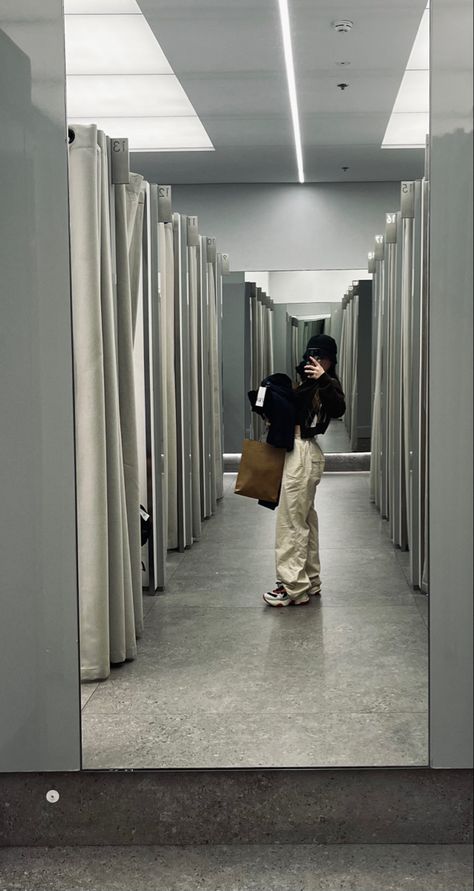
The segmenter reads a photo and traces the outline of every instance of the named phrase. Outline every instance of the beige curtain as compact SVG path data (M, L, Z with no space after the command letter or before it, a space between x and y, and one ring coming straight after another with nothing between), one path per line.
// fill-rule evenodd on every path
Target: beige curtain
M111 662L119 662L136 657L135 624L127 515L121 427L116 330L117 318L113 280L113 196L110 185L107 139L95 126L72 126L75 136L70 148L70 204L74 363L75 367L75 405L77 481L80 629L81 643L81 676L83 680L98 680L108 677Z
M140 494L137 425L135 402L135 388L133 358L133 320L129 249L131 238L127 224L129 220L134 222L138 202L137 197L142 179L138 176L131 179L130 187L115 185L115 222L117 289L117 329L118 373L122 443L124 466L128 532L135 624L135 629L138 636L143 630L143 615L140 528Z

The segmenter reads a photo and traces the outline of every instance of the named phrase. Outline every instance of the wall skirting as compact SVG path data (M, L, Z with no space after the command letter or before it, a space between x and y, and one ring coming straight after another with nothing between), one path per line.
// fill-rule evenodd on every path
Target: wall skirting
M0 846L136 845L305 843L332 844L460 844L472 841L472 771L416 769L255 770L98 772L0 775ZM58 803L50 804L45 796L51 789L60 793Z

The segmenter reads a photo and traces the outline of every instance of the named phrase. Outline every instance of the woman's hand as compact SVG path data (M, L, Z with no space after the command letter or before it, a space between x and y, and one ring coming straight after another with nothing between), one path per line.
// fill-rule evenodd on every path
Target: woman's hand
M323 367L314 356L309 356L309 363L305 366L304 370L306 375L310 378L314 379L318 379L325 373L325 369Z

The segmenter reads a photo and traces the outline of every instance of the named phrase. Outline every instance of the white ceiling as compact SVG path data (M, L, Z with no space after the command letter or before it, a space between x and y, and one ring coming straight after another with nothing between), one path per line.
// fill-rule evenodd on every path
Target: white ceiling
M222 182L297 182L297 175L277 0L144 0L137 1L216 149L214 153L135 153L132 166L154 181L178 183ZM427 0L355 0L341 4L309 0L290 0L290 14L303 145L306 181L397 180L419 176L423 169L423 150L381 150L385 132ZM330 25L337 18L350 18L355 24L350 34L337 34ZM342 92L336 84L347 81L350 87ZM351 65L339 66L340 61L350 61Z

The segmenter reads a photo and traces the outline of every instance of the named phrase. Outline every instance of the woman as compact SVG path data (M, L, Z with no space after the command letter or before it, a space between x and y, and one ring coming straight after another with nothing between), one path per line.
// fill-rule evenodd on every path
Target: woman
M335 371L337 360L337 344L329 335L316 335L309 340L302 362L297 369L302 382L295 391L296 407L296 419L294 448L286 454L276 525L276 559L277 587L262 596L268 606L282 607L309 603L311 595L318 595L321 589L318 530L318 518L314 505L315 493L324 469L325 459L316 437L325 432L331 419L341 417L345 411L345 400L341 385Z

